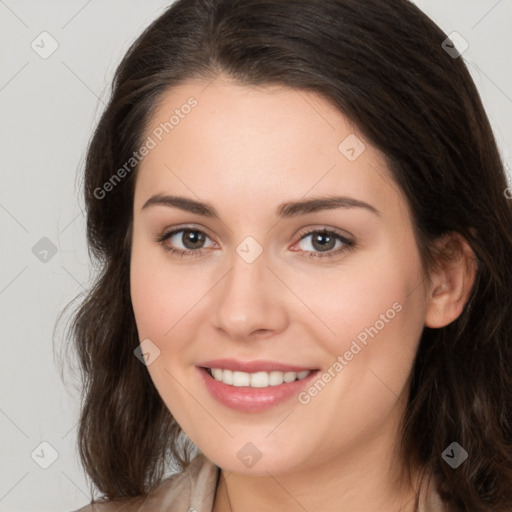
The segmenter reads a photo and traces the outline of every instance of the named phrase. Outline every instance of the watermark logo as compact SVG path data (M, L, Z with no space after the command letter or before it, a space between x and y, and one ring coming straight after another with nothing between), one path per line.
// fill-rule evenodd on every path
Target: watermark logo
M456 442L452 442L442 453L442 458L454 469L458 468L468 457L468 454L461 445Z
M469 44L460 33L456 32L452 32L442 43L442 48L452 59L456 59L460 57L468 48Z
M58 250L54 243L47 237L42 237L32 248L32 252L42 263L46 263L50 261L54 257Z
M354 134L350 134L339 144L338 149L348 160L352 162L356 160L364 151L366 147L363 141L358 137Z
M49 442L43 441L31 452L31 457L35 463L43 469L47 469L58 459L59 455L57 451Z
M144 365L149 366L159 357L161 352L157 345L149 339L144 339L141 343L134 351L134 354Z
M237 453L238 458L246 467L251 468L261 459L262 455L261 451L251 442L247 442Z
M42 59L46 59L50 57L57 49L59 45L53 36L47 32L43 30L31 43L31 47Z
M237 246L236 250L237 254L249 264L253 263L261 254L263 252L263 248L261 246L252 236L248 236Z

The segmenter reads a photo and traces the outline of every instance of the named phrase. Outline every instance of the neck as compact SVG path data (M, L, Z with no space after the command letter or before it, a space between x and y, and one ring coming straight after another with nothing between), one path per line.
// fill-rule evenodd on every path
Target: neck
M345 474L341 476L342 468L336 472L331 463L327 468L312 468L309 472L283 475L271 475L267 477L254 477L221 471L213 512L258 512L265 510L297 511L302 510L321 510L325 512L366 512L370 510L378 510L382 512L415 512L418 489L412 482L407 485L398 484L396 480L387 477L388 473L377 464L373 468L368 468L363 472L355 472L349 477Z
M370 510L378 510L382 512L412 512L416 510L420 474L418 470L411 476L404 475L402 463L393 446L390 445L388 436L382 435L359 446L346 449L323 459L322 463L314 466L308 464L291 472L258 476L237 473L222 470L214 502L213 512L258 512L265 510L297 511L302 510L321 510L325 512L366 512Z

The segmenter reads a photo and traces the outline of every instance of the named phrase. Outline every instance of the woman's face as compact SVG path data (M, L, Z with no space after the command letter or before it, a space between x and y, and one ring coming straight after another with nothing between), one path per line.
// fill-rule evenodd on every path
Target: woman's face
M222 468L248 474L279 473L319 465L336 456L349 460L364 452L389 451L405 407L409 376L427 310L424 276L406 200L390 176L382 154L369 144L334 106L313 93L282 87L250 87L219 79L214 82L189 81L169 91L148 125L135 189L133 241L131 259L131 296L139 335L155 387L183 430L207 457ZM203 369L213 366L218 381ZM340 197L329 204L314 201ZM185 251L182 257L168 250ZM174 230L161 244L157 241ZM181 202L165 196L184 198Z

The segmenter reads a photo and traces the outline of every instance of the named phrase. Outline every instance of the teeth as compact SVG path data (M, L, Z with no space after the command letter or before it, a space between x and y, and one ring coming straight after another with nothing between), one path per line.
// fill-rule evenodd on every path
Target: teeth
M308 376L312 371L307 370L299 372L284 372L278 371L249 373L215 368L211 368L210 371L215 380L237 387L247 386L251 387L262 388L279 385L292 382L296 380L301 380Z
M237 371L233 371L232 385L237 387L244 386L249 386L250 384L250 374L242 372Z

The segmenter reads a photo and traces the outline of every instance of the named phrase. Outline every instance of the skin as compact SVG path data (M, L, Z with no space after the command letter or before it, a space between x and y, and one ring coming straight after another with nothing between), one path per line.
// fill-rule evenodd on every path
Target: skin
M161 353L147 368L164 402L188 436L209 459L223 469L213 511L318 510L328 511L412 511L417 484L415 477L401 485L402 466L394 446L404 410L411 368L423 327L443 327L461 313L474 277L473 255L464 239L452 238L459 256L426 279L414 235L408 204L388 170L382 154L368 142L339 110L317 94L284 87L249 87L219 76L214 82L188 81L168 91L148 125L146 136L193 95L199 104L142 159L135 186L131 271L131 295L140 341L149 338ZM305 406L295 397L264 412L250 413L232 410L215 401L198 377L196 365L205 360L224 357L242 360L270 360L327 370L365 328L371 326L397 302L402 308L354 358ZM377 215L363 208L339 208L278 220L274 212L282 202L327 195L341 195L367 202L379 211ZM206 233L202 256L181 258L171 254L155 240L162 232L181 227L192 227ZM220 214L219 220L161 205L141 208L153 194L171 194L211 203ZM354 248L328 258L306 233L323 228L333 228L357 243ZM351 133L359 137L367 147L355 161L349 161L337 147ZM255 239L263 251L253 263L247 263L235 250L248 235ZM241 463L236 454L249 441L263 454L260 460L250 468ZM167 247L196 252L181 233L166 241ZM343 242L327 248L332 255ZM312 251L325 257L307 258Z

